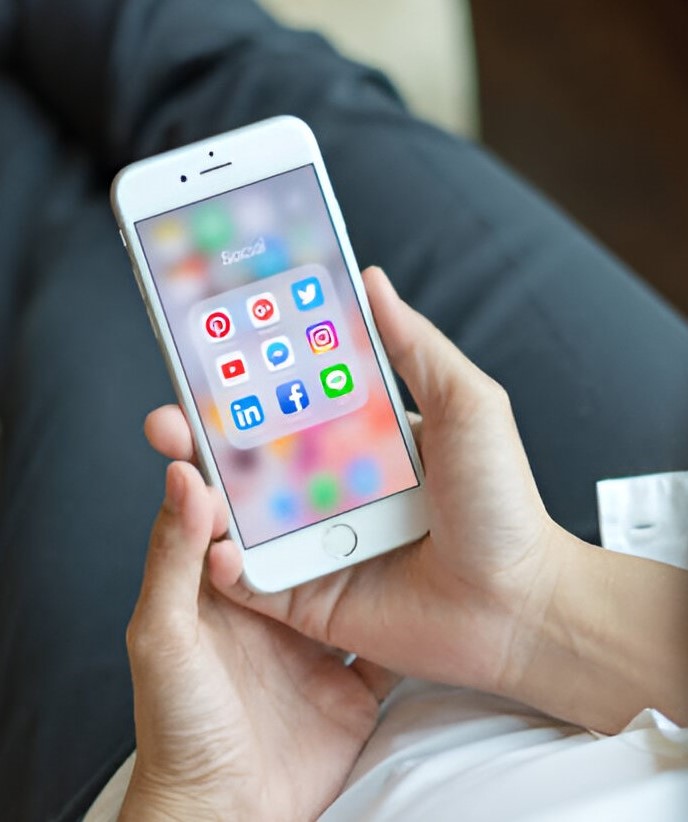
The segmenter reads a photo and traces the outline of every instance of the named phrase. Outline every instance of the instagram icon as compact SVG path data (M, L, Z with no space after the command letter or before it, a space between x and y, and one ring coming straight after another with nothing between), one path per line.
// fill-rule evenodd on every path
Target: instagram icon
M311 350L315 354L320 354L337 348L339 344L337 335L334 324L330 321L323 321L307 328L306 333Z

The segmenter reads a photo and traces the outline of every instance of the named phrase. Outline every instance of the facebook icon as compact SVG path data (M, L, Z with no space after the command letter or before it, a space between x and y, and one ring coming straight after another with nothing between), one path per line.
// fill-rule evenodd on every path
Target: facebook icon
M237 428L242 431L258 426L264 422L264 414L261 403L256 395L250 395L233 401L230 406L231 413L235 424Z
M309 398L303 383L301 380L294 380L287 383L280 385L276 388L276 393L281 409L284 414L290 414L300 412L304 410L309 406L310 402Z

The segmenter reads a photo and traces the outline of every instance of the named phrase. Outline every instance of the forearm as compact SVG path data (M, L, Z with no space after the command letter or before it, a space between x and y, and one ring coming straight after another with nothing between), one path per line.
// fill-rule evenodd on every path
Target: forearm
M561 551L561 565L551 599L540 624L523 624L520 629L522 653L515 653L508 686L509 695L546 712L602 732L617 732L644 707L656 708L679 724L688 724L688 573L672 566L595 548L560 530L553 549Z

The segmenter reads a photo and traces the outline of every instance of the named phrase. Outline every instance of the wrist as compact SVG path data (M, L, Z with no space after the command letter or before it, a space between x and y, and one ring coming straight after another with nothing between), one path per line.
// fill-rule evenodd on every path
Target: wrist
M590 611L592 604L590 587L583 584L587 559L586 552L595 550L553 523L543 570L531 596L534 607L521 609L508 664L502 683L501 694L556 716L571 718L570 704L576 701L577 682L581 660L580 646L576 635L580 613L572 620L572 606ZM580 599L572 592L577 590Z
M510 594L505 610L505 619L508 624L509 645L505 663L494 691L499 695L540 708L540 698L538 687L539 680L535 672L545 646L550 651L558 642L550 636L559 637L560 614L558 605L562 579L566 579L570 573L569 566L572 561L572 541L578 541L550 519L537 548L530 559L532 566L521 575L522 580L517 591Z
M182 822L192 819L196 822L215 822L220 819L244 820L255 819L246 809L240 809L231 801L217 801L209 791L200 786L181 786L159 777L143 772L135 766L127 792L118 818L119 822L137 822L144 819L148 822Z
M589 544L558 528L552 546L557 558L555 579L547 602L539 617L530 611L520 626L513 656L501 693L565 720L606 733L618 733L642 708L657 708L678 723L686 722L688 707L685 695L688 684L688 664L684 649L688 618L688 573L657 562L612 552Z

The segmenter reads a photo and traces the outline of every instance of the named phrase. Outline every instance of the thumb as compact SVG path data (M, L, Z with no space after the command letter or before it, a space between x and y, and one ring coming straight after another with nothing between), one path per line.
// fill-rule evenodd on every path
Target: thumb
M478 400L495 385L494 381L464 356L446 336L427 319L402 300L383 271L372 266L363 273L367 293L378 329L391 364L408 388L425 420L437 420L450 408L453 415L474 409Z
M169 620L172 615L183 615L195 619L204 558L213 533L215 513L213 499L198 471L187 462L175 462L168 465L166 481L166 496L152 531L138 608L140 618L157 622Z

